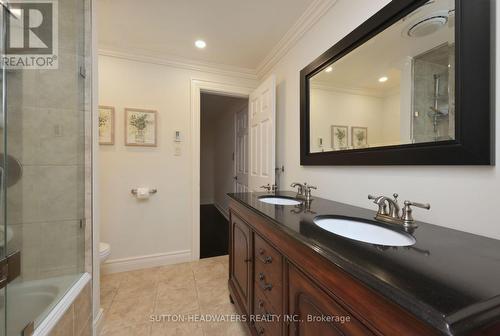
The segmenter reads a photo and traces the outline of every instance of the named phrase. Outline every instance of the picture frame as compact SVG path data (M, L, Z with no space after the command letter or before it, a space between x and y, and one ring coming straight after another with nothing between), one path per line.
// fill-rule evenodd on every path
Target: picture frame
M156 110L141 109L135 108L125 108L125 145L128 146L151 147L157 147L157 124L158 114Z
M348 126L338 125L332 125L331 128L331 143L332 149L337 150L341 150L348 149L349 144L348 143L348 138L349 140L348 133L349 128Z
M351 129L351 144L353 148L367 148L368 146L368 128L366 127L352 126Z
M98 109L99 113L98 119L99 125L98 129L99 131L99 145L114 145L115 141L115 108L111 106L106 106L100 105Z

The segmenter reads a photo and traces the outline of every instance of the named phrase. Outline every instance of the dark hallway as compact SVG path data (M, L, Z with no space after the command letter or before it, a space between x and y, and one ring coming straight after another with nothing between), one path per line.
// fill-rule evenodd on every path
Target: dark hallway
M200 205L200 258L206 258L224 255L228 254L228 239L229 231L228 222L225 218L213 204Z

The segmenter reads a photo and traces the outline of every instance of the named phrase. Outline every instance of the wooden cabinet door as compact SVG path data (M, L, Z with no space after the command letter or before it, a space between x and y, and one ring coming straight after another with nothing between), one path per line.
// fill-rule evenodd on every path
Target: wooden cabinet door
M251 248L252 244L251 239L251 232L247 224L246 224L233 213L231 213L231 247L230 254L231 268L230 279L244 306L244 312L249 313L251 290L252 252Z
M302 336L330 336L347 335L360 336L373 335L361 322L357 320L347 311L339 305L336 301L320 288L315 285L308 277L294 267L290 265L289 270L289 310L290 314L293 318L293 322L289 322L289 335Z

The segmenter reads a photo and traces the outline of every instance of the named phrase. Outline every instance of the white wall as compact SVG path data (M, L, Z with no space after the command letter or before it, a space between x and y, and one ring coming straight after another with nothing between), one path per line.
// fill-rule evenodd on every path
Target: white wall
M401 109L401 95L398 91L383 98L382 107L382 142L384 145L395 144L401 144L401 131L400 133L401 114L407 111Z
M109 261L113 270L129 267L146 266L148 262L160 263L183 260L190 257L192 230L192 191L191 115L190 111L191 97L191 78L250 87L255 87L255 81L229 77L153 64L144 63L106 56L99 56L99 104L114 106L116 110L116 144L112 146L99 146L101 240L110 243L112 251ZM158 148L124 147L124 121L123 116L125 107L133 107L159 110ZM145 202L140 202L130 195L130 190L139 186L157 187L158 193ZM181 156L174 156L174 144L173 139L175 129L182 132Z
M348 135L348 144L352 147L351 136L351 126L364 127L368 127L368 142L370 146L375 146L384 143L384 127L383 120L385 119L384 102L386 100L380 97L342 92L336 91L332 89L311 89L311 148L313 152L320 152L318 137L323 138L323 148L326 152L332 149L331 132L331 125L345 126L349 126Z
M429 211L417 209L414 214L416 218L440 225L500 239L500 226L495 218L495 211L500 203L500 167L464 167L442 166L406 167L301 167L299 156L299 71L326 50L389 2L388 0L339 0L335 6L294 46L272 71L277 75L277 118L278 122L277 141L277 166L286 166L280 187L287 189L290 183L295 180L306 181L319 187L316 195L348 203L375 210L375 206L367 200L367 193L389 195L397 191L402 198L431 203L433 208ZM500 137L497 137L497 156L500 149ZM500 118L497 118L497 130L500 124ZM500 32L496 39L500 43ZM496 97L500 97L498 87Z

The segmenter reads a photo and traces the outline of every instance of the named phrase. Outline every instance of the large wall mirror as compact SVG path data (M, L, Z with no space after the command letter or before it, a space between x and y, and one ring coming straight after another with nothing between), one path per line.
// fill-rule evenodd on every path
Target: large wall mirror
M303 165L420 164L493 164L492 149L493 145L490 61L490 0L450 0L404 1L392 2L301 71L301 161Z

